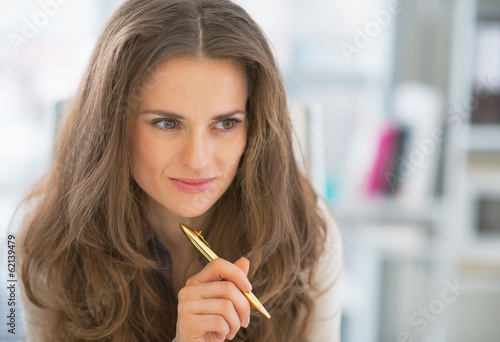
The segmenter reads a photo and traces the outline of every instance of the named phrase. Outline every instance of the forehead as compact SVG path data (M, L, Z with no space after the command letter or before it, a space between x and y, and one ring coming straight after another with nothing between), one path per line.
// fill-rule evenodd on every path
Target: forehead
M206 92L212 90L223 90L227 91L233 88L239 91L246 90L246 75L243 68L236 63L230 60L197 59L177 58L173 58L160 63L147 78L145 84L147 91L143 94L145 99L152 93L164 92L164 95L174 92L179 95L184 92L195 93L202 90Z
M246 103L248 89L246 75L243 67L231 60L173 58L165 61L158 65L147 78L141 93L140 109L154 109L144 107L161 107L157 109L199 110L201 106L206 110L215 109L219 112L228 106L234 107ZM232 111L236 108L226 108ZM168 108L173 106L179 108Z

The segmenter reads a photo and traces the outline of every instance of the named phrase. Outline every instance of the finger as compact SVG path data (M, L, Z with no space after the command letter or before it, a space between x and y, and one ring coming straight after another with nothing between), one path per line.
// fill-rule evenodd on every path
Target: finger
M242 257L233 264L237 266L246 274L244 275L248 275L249 269L249 265L250 263L248 259L244 257Z
M177 329L177 336L185 336L190 339L196 339L204 337L207 334L212 333L216 334L217 339L222 341L226 338L230 338L230 334L231 330L229 325L223 316L217 315L198 315L190 316L185 320L179 312L179 317Z
M213 315L218 315L223 317L229 327L229 332L226 334L229 336L235 336L240 328L241 324L240 318L233 304L230 300L226 299L209 299L207 300L197 300L186 303L182 309L180 309L180 313L182 311L196 315L206 316Z
M252 287L246 275L242 269L236 265L228 261L221 258L219 258L212 261L198 273L186 281L186 285L193 285L223 280L231 281L242 291L251 291Z
M184 287L179 293L178 297L180 306L184 304L189 305L190 302L200 299L201 300L217 299L230 301L232 306L230 309L235 312L239 320L238 325L241 326L247 327L249 323L250 311L250 305L248 301L241 291L237 288L235 284L229 281L217 281L219 282L214 282ZM221 311L213 311L217 313Z

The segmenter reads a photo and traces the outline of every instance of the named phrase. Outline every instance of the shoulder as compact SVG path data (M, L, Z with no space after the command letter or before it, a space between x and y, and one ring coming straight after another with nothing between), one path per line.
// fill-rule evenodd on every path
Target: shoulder
M21 314L22 322L25 333L26 340L30 342L47 342L56 340L52 333L53 329L57 326L58 318L57 313L51 309L42 308L34 304L29 298L26 293L23 283L19 281L19 291L22 309Z
M318 284L328 288L332 285L334 285L338 282L342 269L342 260L343 256L342 249L342 243L341 234L334 214L331 208L324 200L320 199L318 202L318 206L324 219L326 220L327 227L324 238L324 250L319 262L318 268L315 279Z
M325 238L325 246L323 254L321 257L315 277L315 281L317 285L317 289L313 295L315 300L316 307L314 323L312 329L311 335L314 337L310 340L324 341L328 340L334 342L340 341L340 323L342 310L340 300L340 279L342 271L343 259L341 234L334 215L328 204L319 199L318 205L327 223L327 230Z

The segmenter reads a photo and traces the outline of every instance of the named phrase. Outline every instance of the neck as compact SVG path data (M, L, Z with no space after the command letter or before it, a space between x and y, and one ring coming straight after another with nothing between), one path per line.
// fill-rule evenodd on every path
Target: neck
M179 223L182 223L190 227L194 230L205 232L204 224L211 215L212 209L197 217L183 217L176 214L165 208L160 204L154 200L148 197L145 204L146 212L146 217L151 227L159 237L162 242L167 248L172 256L173 257L180 256L185 257L194 254L196 252L191 244L179 227Z

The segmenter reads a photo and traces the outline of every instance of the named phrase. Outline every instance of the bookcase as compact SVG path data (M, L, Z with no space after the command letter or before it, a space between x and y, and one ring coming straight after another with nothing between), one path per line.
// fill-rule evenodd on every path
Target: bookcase
M449 99L450 103L457 104L455 112L461 119L461 124L457 126L450 138L455 143L449 145L447 181L446 190L450 197L446 236L453 243L448 243L447 252L450 260L455 260L447 266L448 274L458 277L468 288L463 296L459 297L450 314L448 322L448 341L496 341L500 335L498 320L500 313L500 112L500 5L499 1L483 0L475 1L457 1L455 15L461 21L455 20L453 43L453 58L450 58L450 84Z

